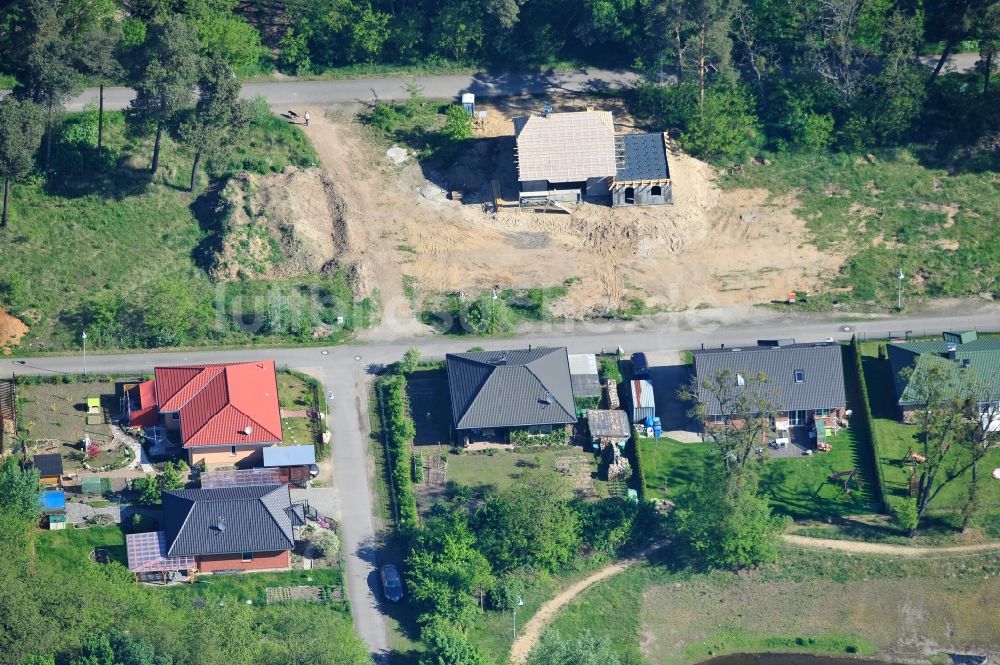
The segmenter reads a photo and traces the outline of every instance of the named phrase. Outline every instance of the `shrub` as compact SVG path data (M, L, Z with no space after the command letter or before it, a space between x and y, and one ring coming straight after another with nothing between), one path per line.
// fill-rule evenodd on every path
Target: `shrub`
M336 559L340 549L340 539L334 531L326 529L320 529L313 534L309 540L314 548L323 558L331 561Z
M419 455L413 455L413 481L416 483L424 483L424 473L422 461L422 457Z
M508 332L512 327L513 319L510 307L501 298L494 298L490 293L485 293L471 303L462 319L464 331L477 335L493 335Z
M622 377L616 358L608 356L599 357L599 374L602 379L611 379L617 383L621 383Z
M497 578L493 586L487 591L487 601L492 609L499 611L509 611L514 608L518 600L524 594L524 582L519 576L510 574Z
M464 141L472 136L473 120L472 116L461 106L454 105L447 107L446 114L446 121L440 132L451 141L454 142Z
M371 113L369 122L371 126L386 134L391 134L397 130L400 125L400 120L399 115L394 107L380 102Z

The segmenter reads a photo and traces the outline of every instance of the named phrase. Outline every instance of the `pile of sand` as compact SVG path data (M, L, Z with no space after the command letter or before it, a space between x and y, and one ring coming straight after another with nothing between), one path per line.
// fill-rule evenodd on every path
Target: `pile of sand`
M19 319L10 314L0 306L0 349L4 355L8 355L12 352L12 348L17 346L23 338L29 332L29 328Z
M319 273L342 268L347 269L354 296L361 298L370 294L372 287L370 266L360 264L358 249L362 244L357 235L355 226L346 220L360 216L357 197L349 188L336 182L321 169L289 167L280 174L261 175L245 174L231 181L223 193L231 206L232 214L213 271L214 279L233 280L249 276L280 279Z

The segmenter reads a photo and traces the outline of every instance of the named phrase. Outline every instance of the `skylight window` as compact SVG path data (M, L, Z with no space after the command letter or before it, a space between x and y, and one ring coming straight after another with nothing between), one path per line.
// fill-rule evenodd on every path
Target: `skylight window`
M803 383L805 378L804 370L794 370L794 379L795 383Z
M745 384L745 380L743 375L738 373L736 376L736 380L737 386L744 386Z

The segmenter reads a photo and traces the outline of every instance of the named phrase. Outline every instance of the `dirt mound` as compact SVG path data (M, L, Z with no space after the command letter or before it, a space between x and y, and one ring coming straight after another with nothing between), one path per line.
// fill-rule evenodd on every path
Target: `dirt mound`
M19 319L0 308L0 352L6 355L11 353L13 347L17 346L25 335L29 332L29 328Z
M344 268L348 269L352 289L357 297L366 297L371 291L371 268L363 264L357 255L361 243L349 218L360 214L359 196L349 188L335 182L322 169L290 167L281 173L262 176L245 173L229 183L223 193L230 205L231 213L226 234L212 276L226 281L248 277L267 278L288 278Z

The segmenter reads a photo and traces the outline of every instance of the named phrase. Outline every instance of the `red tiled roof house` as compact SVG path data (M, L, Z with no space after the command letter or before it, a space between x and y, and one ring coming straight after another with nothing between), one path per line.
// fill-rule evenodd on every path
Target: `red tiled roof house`
M242 363L157 367L154 379L140 384L134 389L129 422L135 426L163 425L168 431L176 431L192 465L204 463L207 468L225 466L248 467L261 465L263 448L282 443L282 430L274 363L268 360Z

